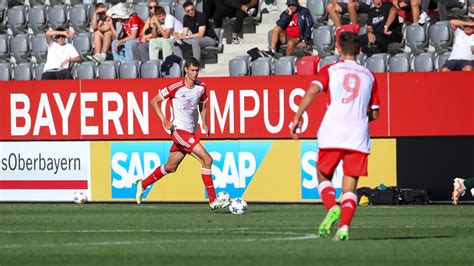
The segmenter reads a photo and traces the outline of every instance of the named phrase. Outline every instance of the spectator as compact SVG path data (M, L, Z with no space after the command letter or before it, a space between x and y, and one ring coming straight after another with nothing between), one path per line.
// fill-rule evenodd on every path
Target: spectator
M217 38L216 34L214 30L211 26L208 20L204 14L195 10L193 2L188 1L182 4L186 14L183 19L183 29L182 33L175 32L174 37L176 40L175 44L173 48L173 53L178 56L183 58L182 47L182 43L187 43L185 44L191 45L193 57L199 61L201 58L201 48L208 46L217 46Z
M158 59L159 51L162 50L162 59L164 59L168 56L172 54L172 45L174 41L173 36L174 32L179 33L183 32L183 25L180 21L170 14L166 14L164 8L158 5L157 10L157 20L152 22L152 38L149 42L149 58L154 60Z
M417 23L423 26L427 22L431 20L428 14L429 9L434 7L435 0L392 0L393 4L397 10L402 10L407 12L411 11L413 23ZM453 0L440 0L448 2Z
M149 42L152 37L152 30L154 25L158 18L157 7L164 9L158 6L157 0L150 0L148 4L149 11L149 15L145 22L144 26L141 33L141 37L137 43L133 47L134 57L140 61L145 62L149 60Z
M90 59L102 63L106 60L106 57L111 45L112 40L116 38L115 37L112 31L110 23L107 21L111 21L111 18L106 16L107 7L103 3L99 3L95 5L95 9L92 17L91 26L94 32L93 35L93 39L95 54L92 56L86 56Z
M72 44L66 43L66 38L70 38L73 36L73 32L67 31L61 27L56 30L50 30L46 32L46 39L48 46L47 60L46 61L43 72L42 77L43 80L70 79L74 79L69 69L70 62L81 62L80 56Z
M389 43L401 42L403 37L402 32L402 25L399 21L397 11L394 5L390 2L382 2L382 0L373 0L374 7L371 8L368 14L367 34L359 36L362 48L362 51L369 56L376 53L387 53Z
M439 16L441 21L445 21L448 20L447 10L449 9L456 8L463 8L463 3L462 3L457 0L438 0L438 8Z
M126 8L125 4L119 3L107 11L107 15L111 17L118 22L124 23L123 24L121 31L117 33L114 24L111 19L108 23L111 27L112 31L116 37L116 39L112 41L112 51L114 59L123 62L130 61L136 59L133 54L133 46L138 40L141 36L144 23L139 16L130 10Z
M218 28L222 28L223 20L225 17L232 18L236 18L235 22L233 26L232 43L235 44L241 44L242 29L245 16L251 16L255 13L258 0L216 0L214 1L216 9L214 15L214 25Z
M357 19L357 13L368 13L370 9L371 0L344 0L341 2L337 2L337 0L332 0L327 4L326 9L331 19L336 27L341 27L342 23L341 24L340 14L344 14L349 13L351 24L358 24Z
M454 33L455 38L454 43L451 54L447 61L442 68L442 71L472 71L474 66L474 18L468 18L467 21L457 20L458 19L450 20L450 24Z
M312 35L313 21L310 12L307 8L300 6L298 0L287 0L286 5L287 5L287 9L281 13L280 17L277 21L272 34L271 45L271 52L274 56L278 51L277 47L279 43L283 44L287 43L286 56L292 55L296 47L304 48L312 46Z

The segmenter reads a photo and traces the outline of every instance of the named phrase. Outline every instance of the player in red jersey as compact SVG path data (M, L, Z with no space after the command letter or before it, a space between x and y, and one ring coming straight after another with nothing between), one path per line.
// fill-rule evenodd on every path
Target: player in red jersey
M201 144L199 137L195 133L200 115L202 120L201 125L205 132L209 135L207 123L207 112L206 103L208 99L206 85L197 79L199 72L200 65L198 59L191 58L185 61L185 79L161 89L158 93L151 101L151 105L153 109L165 128L171 132L173 144L170 150L170 155L166 164L157 167L152 174L143 180L138 180L136 184L137 189L136 198L137 203L140 204L142 200L142 196L146 188L169 173L174 173L186 155L189 154L198 160L202 163L202 177L209 199L210 208L214 210L227 207L230 202L222 202L217 200L211 173L212 159L209 154ZM171 120L165 117L161 110L161 104L166 99L170 99L172 108L172 115Z
M355 193L359 176L367 176L367 164L370 147L369 127L368 122L377 118L379 114L379 100L374 75L366 68L358 64L355 60L360 50L360 46L356 34L352 32L341 32L339 39L339 44L337 48L341 56L342 61L323 67L317 75L302 99L291 126L291 133L293 138L297 138L296 131L302 127L302 115L309 106L316 95L321 91L328 93L330 101L318 132L319 149L317 166L318 170L318 189L324 205L329 210L318 231L321 237L329 236L331 228L335 221L341 218L338 230L333 240L349 240L349 227L357 205L357 197ZM343 193L340 206L336 205L335 190L331 181L335 169L342 159L344 175L342 187Z

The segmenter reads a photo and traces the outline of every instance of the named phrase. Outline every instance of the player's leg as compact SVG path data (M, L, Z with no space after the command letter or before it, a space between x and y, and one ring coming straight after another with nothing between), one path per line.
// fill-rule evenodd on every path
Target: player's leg
M163 165L157 167L146 179L137 181L136 186L137 191L136 194L136 200L137 204L140 204L142 200L142 196L145 190L148 186L161 179L161 178L169 173L175 172L179 165L182 161L186 155L183 151L178 150L176 151L171 151L167 163Z
M453 184L452 201L454 205L457 205L459 198L464 195L466 190L471 190L474 186L474 177L468 179L456 178L455 177Z

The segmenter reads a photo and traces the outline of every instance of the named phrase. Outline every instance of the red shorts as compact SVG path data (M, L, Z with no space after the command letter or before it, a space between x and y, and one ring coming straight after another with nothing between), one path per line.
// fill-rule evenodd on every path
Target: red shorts
M345 175L350 176L367 176L368 174L367 168L368 162L368 154L362 153L362 152L339 149L320 149L318 154L318 158L317 167L320 172L326 175L332 174L335 170L341 160L343 161L343 171Z
M174 130L171 136L172 138L173 144L171 148L170 147L170 152L181 151L183 151L187 153L191 153L194 147L199 143L200 139L199 137L198 137L193 133L178 129L177 129L175 130Z

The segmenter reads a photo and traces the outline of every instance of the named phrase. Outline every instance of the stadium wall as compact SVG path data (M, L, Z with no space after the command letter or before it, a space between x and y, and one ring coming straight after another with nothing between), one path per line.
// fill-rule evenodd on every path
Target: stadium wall
M0 120L2 124L0 131L0 201L70 201L75 190L85 190L93 201L130 201L134 194L134 180L145 176L157 165L165 161L170 144L167 133L149 108L149 101L158 90L177 79L152 79L122 80L21 81L0 83ZM300 140L290 140L289 125L305 90L311 80L312 76L275 76L271 77L249 77L203 78L209 89L209 123L212 136L203 142L214 158L213 172L217 190L229 191L232 197L242 196L251 201L304 202L318 201L315 178L317 142L313 140L327 104L327 96L319 96L308 111ZM473 176L474 148L474 115L472 107L474 77L471 73L454 72L450 73L388 73L376 74L381 100L381 118L371 124L371 132L374 137L369 164L369 177L362 178L360 185L374 187L379 184L428 189L433 200L449 200L450 182L454 176ZM204 201L206 197L199 174L199 165L191 159L186 159L177 173L167 177L146 194L146 200L181 201ZM340 188L341 172L339 167L335 179L336 187ZM67 163L75 158L82 162L74 168ZM50 166L39 165L49 157Z

